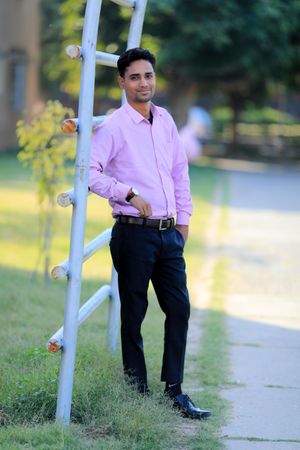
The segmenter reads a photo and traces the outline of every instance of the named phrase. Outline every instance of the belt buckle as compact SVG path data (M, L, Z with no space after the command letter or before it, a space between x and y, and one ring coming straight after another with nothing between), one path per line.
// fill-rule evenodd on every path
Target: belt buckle
M167 223L168 225L167 219L161 219L159 221L159 231L163 231L168 229ZM166 221L166 225L165 228L162 224L164 220Z

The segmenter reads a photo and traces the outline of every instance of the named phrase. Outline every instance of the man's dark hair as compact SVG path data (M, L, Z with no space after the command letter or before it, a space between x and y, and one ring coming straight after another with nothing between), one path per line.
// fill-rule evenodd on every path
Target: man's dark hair
M139 60L146 60L150 62L153 67L154 70L155 68L156 59L155 57L149 50L141 48L134 48L128 50L121 54L117 62L117 65L119 73L121 77L124 77L125 72L127 67L133 62Z

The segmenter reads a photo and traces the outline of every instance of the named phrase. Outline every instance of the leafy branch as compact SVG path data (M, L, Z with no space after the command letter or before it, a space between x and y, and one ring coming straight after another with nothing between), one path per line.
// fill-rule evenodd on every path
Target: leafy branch
M49 278L49 271L53 233L56 218L55 209L56 205L55 198L58 188L63 182L67 173L69 172L68 163L74 160L75 156L75 148L74 141L68 137L64 137L61 128L61 122L66 117L75 117L72 109L64 107L58 100L55 101L48 101L43 112L33 118L29 124L22 120L17 122L17 136L22 150L18 153L18 157L23 166L31 169L33 177L37 182L37 190L39 207L40 229L40 246L37 265L42 257L43 258L44 268L44 278L46 282ZM37 269L36 265L35 274Z

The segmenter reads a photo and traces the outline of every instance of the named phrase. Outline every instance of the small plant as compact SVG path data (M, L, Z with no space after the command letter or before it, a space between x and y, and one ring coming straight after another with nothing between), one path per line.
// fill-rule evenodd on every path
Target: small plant
M18 154L18 158L25 167L30 167L32 172L33 177L37 182L38 201L40 209L40 249L36 267L42 256L44 268L44 278L46 282L49 278L49 272L51 249L53 233L53 228L55 224L55 197L58 188L62 183L68 171L67 163L74 160L75 154L75 147L72 139L64 137L61 130L61 122L66 117L75 117L72 109L64 107L58 100L55 101L48 101L43 112L33 118L29 124L22 120L18 121L16 130L20 145L22 149Z

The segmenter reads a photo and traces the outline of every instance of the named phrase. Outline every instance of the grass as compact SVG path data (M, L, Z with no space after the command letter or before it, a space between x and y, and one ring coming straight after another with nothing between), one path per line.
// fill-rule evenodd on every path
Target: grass
M229 376L229 364L228 357L224 307L224 303L226 291L226 279L227 265L225 260L219 260L214 268L212 294L209 307L205 312L202 325L203 329L199 359L199 370L200 378L205 389L202 398L204 405L209 405L213 412L213 416L210 420L205 422L191 444L191 449L212 450L220 450L225 448L219 433L220 427L225 424L229 406L227 401L221 397L220 392L221 388L228 382Z
M1 211L0 234L2 253L0 270L1 298L0 335L1 339L0 380L0 449L61 449L164 450L177 448L175 430L182 420L167 404L161 401L162 384L159 380L163 340L163 317L152 292L150 296L150 305L143 329L150 384L153 394L150 398L142 398L123 381L120 351L111 356L105 349L107 306L102 305L79 331L72 411L72 424L66 431L54 423L60 357L46 353L45 346L48 338L62 325L66 282L52 282L46 286L42 283L42 275L39 270L37 279L33 284L31 276L37 256L37 205L34 185L28 172L21 169L14 156L0 156L0 179ZM218 385L224 381L218 374L223 353L221 343L225 341L220 305L212 308L211 315L205 319L202 352L199 356L199 373L206 388L195 399L213 407L214 419L200 426L200 434L187 439L185 445L187 449L208 450L222 448L217 433L221 422L223 404L218 394ZM203 260L201 253L205 230L209 226L210 200L219 172L206 167L190 167L195 211L193 217L189 242L185 249L189 279L193 280ZM111 266L109 253L106 248L85 264L83 274L82 301L92 294L101 284L109 282ZM110 210L105 200L92 196L88 203L87 241L111 225ZM59 209L52 258L53 264L62 260L68 255L68 247L71 210ZM219 266L214 275L216 293L226 289L222 270ZM214 336L214 345L209 344ZM205 364L205 373L201 371Z
M228 342L226 328L225 302L227 286L227 272L228 268L226 259L222 257L218 257L213 267L211 292L207 308L203 311L201 343L201 348L197 360L197 368L203 389L196 400L199 400L200 404L210 408L213 412L212 417L207 421L203 422L201 426L190 440L188 444L187 448L191 450L221 450L225 448L220 431L221 427L226 423L230 406L226 400L221 397L221 390L224 385L228 383L230 374L228 352ZM216 181L214 185L218 182L222 189L220 209L220 213L216 227L216 240L215 245L221 244L226 233L228 220L226 204L229 196L227 181L221 172L215 172ZM204 228L210 227L210 215L208 210L207 212L208 222Z

